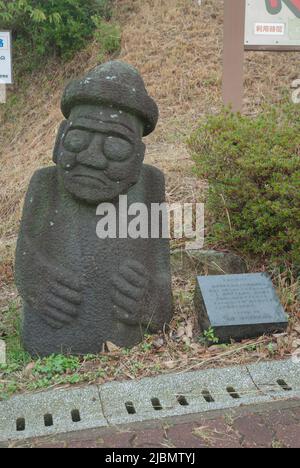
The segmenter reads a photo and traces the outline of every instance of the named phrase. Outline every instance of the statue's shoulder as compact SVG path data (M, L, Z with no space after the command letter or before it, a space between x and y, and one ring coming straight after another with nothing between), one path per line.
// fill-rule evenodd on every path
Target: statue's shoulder
M55 166L53 167L49 167L37 170L33 175L30 181L25 200L25 210L30 211L38 209L43 204L57 193L57 170Z
M153 166L146 164L143 165L143 170L145 179L152 183L161 184L165 185L165 176L163 172L159 169Z
M28 234L32 235L36 235L41 233L44 226L46 226L48 221L48 214L53 207L53 203L55 203L55 197L57 193L57 171L55 167L50 167L38 170L32 176L26 195L23 209L22 226L22 230Z
M56 183L57 185L57 169L54 165L53 167L49 167L40 169L35 172L31 178L29 190L47 189L51 189Z
M160 203L165 200L165 177L163 172L157 168L153 166L145 164L143 167L143 178L145 182L145 185L147 189L147 193L150 195L151 193L151 201L152 203L156 202Z

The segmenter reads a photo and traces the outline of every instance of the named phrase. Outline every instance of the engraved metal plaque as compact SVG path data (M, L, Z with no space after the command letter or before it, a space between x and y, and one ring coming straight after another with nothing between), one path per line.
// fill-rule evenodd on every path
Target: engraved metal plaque
M198 277L195 301L196 307L200 317L200 324L202 329L206 329L210 327L214 328L216 332L216 336L225 341L232 339L238 340L278 331L282 331L287 328L288 320L271 280L266 274L243 274L241 275L231 275Z

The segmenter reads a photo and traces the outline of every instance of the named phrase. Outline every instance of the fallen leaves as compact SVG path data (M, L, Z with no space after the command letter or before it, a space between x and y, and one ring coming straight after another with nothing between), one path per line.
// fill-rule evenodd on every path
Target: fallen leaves
M152 344L153 344L153 347L158 350L159 349L161 349L165 344L165 342L163 338L159 337L160 338L155 339Z
M176 368L178 364L177 365L177 361L167 361L163 363L164 367L168 369L174 369Z
M28 364L24 370L23 375L24 373L24 377L30 378L31 377L36 364L35 362L32 362Z

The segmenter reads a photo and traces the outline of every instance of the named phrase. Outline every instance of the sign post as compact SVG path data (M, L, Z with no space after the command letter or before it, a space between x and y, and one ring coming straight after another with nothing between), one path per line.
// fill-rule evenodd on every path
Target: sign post
M232 106L232 110L235 112L242 110L243 97L244 91L243 83L244 69L244 62L245 10L245 0L225 0L224 34L223 68L223 100L225 105Z
M224 25L223 81L223 101L226 106L231 105L233 111L242 111L243 99L243 82L244 50L265 51L300 51L300 0L225 0Z
M11 31L0 31L0 103L6 103L6 84L13 84L12 73L12 48Z

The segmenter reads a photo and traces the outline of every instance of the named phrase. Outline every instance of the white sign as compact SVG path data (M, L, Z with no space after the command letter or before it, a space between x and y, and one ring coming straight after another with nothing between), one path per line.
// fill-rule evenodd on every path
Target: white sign
M11 39L11 32L0 32L0 84L12 84L13 80L12 79L12 60Z
M300 0L246 0L245 44L247 46L300 46Z

